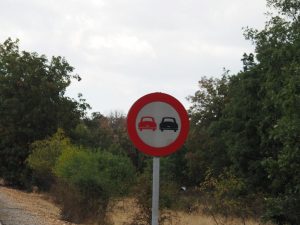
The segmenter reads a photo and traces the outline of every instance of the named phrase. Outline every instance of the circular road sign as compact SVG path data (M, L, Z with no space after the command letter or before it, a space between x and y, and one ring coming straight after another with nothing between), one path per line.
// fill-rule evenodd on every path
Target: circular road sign
M180 148L183 144L187 137L189 129L189 121L187 112L181 103L175 98L167 94L161 93L151 93L142 97L135 102L129 111L127 118L127 128L130 139L138 149L146 154L154 156L165 156L171 154Z

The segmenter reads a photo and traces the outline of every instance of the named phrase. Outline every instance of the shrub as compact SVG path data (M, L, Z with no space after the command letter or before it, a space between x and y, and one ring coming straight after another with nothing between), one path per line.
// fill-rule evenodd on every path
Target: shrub
M27 161L28 166L33 170L34 183L43 189L49 189L55 178L54 179L53 169L55 165L56 161L61 154L64 149L71 145L69 139L65 137L65 135L62 129L58 129L58 130L53 136L49 138L44 140L36 141L31 145L31 153L28 158Z
M63 211L62 212L64 217L75 222L81 222L86 220L89 218L105 221L106 210L110 199L114 197L118 197L127 193L134 179L134 169L128 158L121 156L111 155L113 154L103 151L93 152L78 148L73 146L64 150L56 163L54 171L60 182L56 188L60 190L57 194L61 199L59 200L63 207ZM74 194L73 198L69 196ZM61 186L65 186L65 188L59 187Z
M135 215L132 222L128 223L130 225L151 225L152 205L152 163L151 165L152 160L149 160L146 168L145 169L144 173L139 175L135 186L132 193L137 205L139 209ZM176 197L177 191L176 185L173 181L169 179L168 173L165 171L163 165L161 169L160 180L159 207L160 209L159 224L171 223L173 217L167 209L171 209L177 201Z
M246 219L254 219L259 221L261 217L264 210L263 205L262 195L257 194L253 195L247 193L247 187L245 183L242 179L235 176L230 171L226 171L217 177L212 176L209 169L205 181L201 184L199 190L202 197L203 212L210 215L214 220L216 224L231 224L233 218L239 218L241 224L246 224Z

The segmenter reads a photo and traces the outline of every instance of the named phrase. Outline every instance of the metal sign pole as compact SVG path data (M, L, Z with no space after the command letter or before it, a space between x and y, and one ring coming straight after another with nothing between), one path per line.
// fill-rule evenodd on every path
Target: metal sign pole
M158 225L159 213L159 180L160 162L160 158L158 157L154 157L153 160L153 183L152 202L152 225Z

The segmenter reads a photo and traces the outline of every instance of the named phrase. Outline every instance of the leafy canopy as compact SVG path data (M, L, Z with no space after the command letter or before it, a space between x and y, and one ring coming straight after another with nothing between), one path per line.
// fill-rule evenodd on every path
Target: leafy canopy
M19 51L18 40L14 41L8 39L2 44L0 44L0 175L12 183L22 185L26 183L28 172L25 165L25 161L30 152L29 146L33 141L43 139L53 134L60 126L68 133L76 126L88 106L83 100L78 102L65 96L66 89L70 84L72 79L80 80L80 76L72 74L74 68L61 56L53 57L49 60L43 55L39 55L35 52Z

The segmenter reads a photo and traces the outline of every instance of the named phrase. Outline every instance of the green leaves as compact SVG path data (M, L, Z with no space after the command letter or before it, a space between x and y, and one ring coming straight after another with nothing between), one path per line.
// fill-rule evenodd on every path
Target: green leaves
M27 159L28 166L33 170L33 176L37 185L41 188L48 191L55 179L53 170L57 160L62 153L64 149L65 149L71 146L70 139L66 138L64 133L62 129L58 129L58 131L51 137L47 139L43 140L36 141L31 144L31 152Z
M129 187L132 185L135 172L133 166L127 157L117 156L107 152L93 152L77 148L73 146L73 147L64 149L62 154L58 160L54 170L57 177L78 188L89 198L89 190L95 190L97 189L101 192L99 197L109 198L109 197L122 195L128 192Z
M43 190L51 191L54 197L62 205L62 215L68 219L74 221L83 221L86 219L99 219L99 221L104 221L109 201L117 197L121 197L129 193L130 188L135 182L135 170L129 158L120 154L115 154L103 150L80 147L72 144L70 140L65 135L61 128L51 137L43 140L36 141L31 144L31 153L26 161L33 172L33 183Z
M53 134L57 129L61 127L68 133L74 128L84 114L84 110L89 106L83 101L77 102L74 100L64 96L66 88L69 86L73 78L79 79L78 75L72 75L73 69L63 57L54 57L49 61L46 56L24 51L20 52L18 44L18 40L14 41L8 39L2 44L0 44L0 175L13 183L22 185L25 181L20 182L20 177L24 177L21 172L25 167L25 160L29 153L29 145L33 142L37 140L43 139ZM9 161L6 159L12 155Z
M219 85L213 85L213 79L208 80L209 82L200 81L200 90L190 99L193 104L190 111L193 122L190 139L190 159L198 162L190 163L190 170L209 171L216 177L229 167L235 177L243 180L248 195L263 193L267 199L266 203L265 218L277 224L299 224L299 216L300 154L300 58L300 23L299 19L300 3L296 0L268 0L269 6L275 7L279 12L276 16L272 16L263 30L246 29L245 35L246 39L250 39L256 45L255 54L244 54L243 58L244 70L228 79L225 97L216 95ZM204 177L199 171L197 177ZM216 105L220 106L219 110L215 110ZM234 191L234 187L228 187ZM197 172L193 172L194 177Z
M297 0L267 0L268 6L271 7L278 9L281 14L286 15L292 18L293 19L297 19L298 15L299 17L300 9L300 2Z

